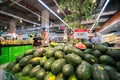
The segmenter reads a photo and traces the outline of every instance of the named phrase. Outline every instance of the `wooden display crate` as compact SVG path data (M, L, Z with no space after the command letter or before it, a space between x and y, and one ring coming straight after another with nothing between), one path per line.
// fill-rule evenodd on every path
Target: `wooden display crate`
M103 35L102 38L102 42L117 43L120 42L120 33L110 33L112 34Z

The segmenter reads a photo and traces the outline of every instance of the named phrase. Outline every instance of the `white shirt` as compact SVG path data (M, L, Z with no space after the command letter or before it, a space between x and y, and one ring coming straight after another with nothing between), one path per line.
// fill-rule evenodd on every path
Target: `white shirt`
M100 37L94 37L93 39L92 37L92 42L100 42L100 40L101 42Z
M5 39L1 36L0 35L0 40L4 40Z

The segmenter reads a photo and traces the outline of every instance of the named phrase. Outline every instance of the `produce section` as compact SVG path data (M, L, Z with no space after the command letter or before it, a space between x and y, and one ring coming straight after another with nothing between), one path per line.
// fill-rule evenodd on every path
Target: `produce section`
M0 45L4 46L5 45L17 45L28 44L32 44L32 41L28 40L2 40L1 42L0 40Z
M120 80L120 22L120 0L0 0L0 58L0 80Z
M120 43L120 33L112 33L110 34L104 35L102 38L103 42L118 43Z
M22 54L27 50L31 49L32 47L32 45L30 44L26 44L22 45L24 44L20 45L22 44L16 45L17 44L13 45L6 45L2 46L1 44L0 48L1 52L0 50L0 64L4 64L8 62L10 62L14 60L15 60L16 57Z
M23 54L19 56L18 55L15 61L8 63L8 65L3 69L7 72L6 74L10 73L15 76L10 78L14 80L18 80L20 79L39 80L61 80L59 79L66 80L119 80L120 76L119 68L120 68L119 62L120 58L120 54L119 56L120 50L115 50L107 48L110 47L103 44L94 44L86 42L82 44L85 46L88 46L86 49L77 48L75 45L71 44L65 44L60 45L60 44L55 46L43 47L37 50L32 49L28 50ZM88 44L92 46L91 48L88 45ZM113 74L117 74L115 75L111 75L111 73ZM7 78L9 78L8 76Z

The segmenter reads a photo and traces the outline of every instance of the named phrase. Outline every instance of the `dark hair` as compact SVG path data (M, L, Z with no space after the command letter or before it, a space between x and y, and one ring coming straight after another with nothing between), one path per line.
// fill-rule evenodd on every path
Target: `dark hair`
M32 37L32 35L29 36Z
M37 37L37 34L33 35L36 37Z

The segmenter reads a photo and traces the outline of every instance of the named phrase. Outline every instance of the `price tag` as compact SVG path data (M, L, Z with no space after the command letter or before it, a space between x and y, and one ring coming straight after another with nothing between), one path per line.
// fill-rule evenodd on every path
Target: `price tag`
M74 34L74 38L87 38L88 36L86 35L89 35L85 32L75 32Z
M88 30L84 29L75 29L74 32L74 38L88 38Z

